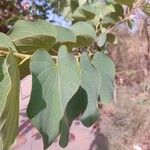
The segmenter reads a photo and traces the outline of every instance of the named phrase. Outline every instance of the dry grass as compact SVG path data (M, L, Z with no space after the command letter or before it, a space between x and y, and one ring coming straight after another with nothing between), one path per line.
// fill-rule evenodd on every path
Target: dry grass
M101 115L100 127L99 125L100 129L99 132L106 136L108 140L109 144L109 150L135 150L137 149L133 147L138 145L141 149L142 150L150 150L150 96L149 92L143 89L148 84L150 85L148 82L150 82L149 77L145 82L140 84L135 87L118 85L117 88L117 101L109 106L104 106L101 111L102 117Z

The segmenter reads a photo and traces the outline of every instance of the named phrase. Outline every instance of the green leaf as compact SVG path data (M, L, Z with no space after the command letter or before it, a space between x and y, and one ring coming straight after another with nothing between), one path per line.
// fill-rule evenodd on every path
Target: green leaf
M0 144L1 142L0 148L3 150L8 150L9 148L13 143L18 133L18 128L19 120L18 122L19 116L19 94L20 82L18 68L15 57L13 55L11 51L7 57L4 62L1 59L0 63L1 67L0 68L0 104Z
M112 44L117 44L118 40L117 42L117 37L113 34L112 33L108 33L107 36L107 41Z
M99 38L98 36L97 44L100 48L101 47L105 44L107 37L108 36L104 33L103 33L101 34L100 34Z
M43 138L44 145L44 149L48 148L59 134L59 125L62 118L63 117L66 106L69 101L77 91L80 85L81 81L80 72L79 67L76 61L73 57L69 55L65 46L61 46L59 50L58 57L58 61L56 64L47 52L43 50L39 50L34 53L31 59L30 68L30 69L32 73L32 89L31 98L28 107L27 112L28 116L39 131L41 134Z
M130 10L133 6L133 2L134 4L135 0L115 0L115 2L120 3L120 4L129 6Z
M78 0L79 4L79 6L81 6L88 0Z
M150 16L150 4L148 3L146 3L143 7L143 11L146 15Z
M127 20L127 23L130 29L133 29L134 21L135 20Z
M66 45L68 48L69 49L73 48L76 42L76 37L74 33L72 33L74 32L66 28L60 26L56 26L57 33L57 37L56 44L55 43L54 48L55 50L59 48L60 45Z
M81 86L77 92L69 102L66 109L65 115L61 123L60 134L61 132L60 140L60 144L63 148L64 147L68 144L69 136L69 130L73 120L80 116L79 115L83 114L81 118L82 123L87 127L89 127L95 123L99 118L99 112L97 108L97 104L99 92L101 85L99 84L101 80L101 79L95 67L94 68L86 53L83 53L80 59L81 79L82 79L81 84Z
M74 22L81 21L85 21L89 19L94 19L93 18L93 15L92 18L89 17L91 16L88 16L88 19L86 15L82 13L80 9L78 9L73 13L72 17L74 20Z
M7 95L8 95L11 83L9 78L9 74L7 73L6 62L5 63L4 58L0 57L0 114L1 114L5 105L5 101L7 100L3 100L2 101L3 97L6 99Z
M101 84L100 95L101 100L103 103L107 103L111 101L113 97L114 90L114 86L115 70L115 66L111 59L106 55L102 53L98 52L97 52L94 57L93 59L93 63L97 70L98 70L99 74L101 77L101 82L98 84Z
M85 90L80 86L78 90L71 99L68 103L66 109L63 119L61 120L60 129L60 138L59 143L61 147L66 147L68 143L69 139L69 134L70 128L72 124L73 120L78 119L76 118L80 116L79 115L83 114L83 113L85 110L87 106L87 94Z
M47 50L51 50L52 46L55 44L57 33L55 26L48 22L43 20L32 21L26 20L20 20L22 21L18 21L10 31L8 34L11 39L14 43L17 48L18 51L24 53L33 53L36 49L41 48L43 48Z
M114 6L110 4L101 3L97 2L95 2L90 4L86 3L84 4L75 11L72 17L74 17L72 18L78 21L84 21L94 19L95 16L97 16L102 19L107 15L111 13L111 12L115 12Z
M82 123L86 126L89 127L97 121L99 117L99 113L97 108L97 104L99 92L101 85L101 78L96 69L91 63L86 53L83 53L80 59L81 77L82 81L81 83L81 87L86 91L87 95L87 101L88 101L86 109L81 118ZM82 97L80 97L81 102L82 101Z
M75 33L75 34L77 38L77 47L82 47L90 45L96 37L96 33L92 25L89 24L85 22L78 22L76 23L69 28Z
M71 12L73 13L77 8L78 6L79 8L79 4L77 0L71 0L70 2Z
M113 16L109 17L111 16L108 16L104 17L104 18L101 22L102 26L106 28L114 26L116 23L116 21L111 17Z
M10 47L13 51L17 52L17 51L14 45L9 37L5 34L0 32L0 50L8 50Z

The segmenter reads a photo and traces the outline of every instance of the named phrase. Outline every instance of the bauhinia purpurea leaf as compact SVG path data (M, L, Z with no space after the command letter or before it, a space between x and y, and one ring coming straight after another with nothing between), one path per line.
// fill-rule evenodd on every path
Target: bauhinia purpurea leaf
M70 55L68 54L66 46L61 46L59 49L57 62L55 63L51 56L45 51L43 50L37 50L33 55L31 59L30 68L32 75L32 87L31 98L28 107L27 112L28 116L39 131L43 138L44 145L44 149L48 148L59 134L59 125L62 118L67 104L73 96L77 91L80 85L81 81L79 66L75 59Z
M19 95L20 81L18 68L15 57L14 56L11 50L10 51L8 55L5 60L1 58L0 59L0 149L3 150L8 150L15 140L16 137L18 133L19 117Z
M114 87L115 71L115 66L112 60L105 54L101 52L97 52L94 56L93 61L93 63L95 67L98 71L99 75L101 76L101 80L99 81L101 85L100 92L100 98L103 103L107 103L111 101L113 97L114 93L114 89L115 85Z
M18 21L9 32L8 34L11 39L14 43L18 51L24 53L32 53L36 50L40 48L43 48L49 51L55 43L56 41L57 32L55 26L52 24L46 21L42 20L31 21L27 20L20 20L22 21Z
M101 86L100 81L101 81L101 77L99 76L98 72L95 67L91 64L91 62L86 53L83 53L81 56L80 60L81 80L81 85L78 91L77 92L70 101L67 106L67 107L64 118L63 119L61 123L60 134L61 134L60 141L60 145L63 147L67 146L69 138L69 130L73 120L77 118L78 116L82 114L81 119L82 123L87 127L89 127L95 123L99 118L99 112L97 108L97 107L99 92Z
M8 51L9 47L10 48L15 52L17 52L17 51L14 45L9 37L5 34L0 32L0 50L4 50Z
M77 46L75 47L82 47L90 45L94 40L96 37L96 33L92 25L88 24L90 23L83 22L79 21L81 22L78 22L72 25L70 28L74 33L76 35L77 39Z
M66 45L69 50L70 50L75 46L76 42L76 37L72 30L70 30L66 28L59 26L56 25L55 27L57 31L57 35L56 42L53 48L56 50L58 50L59 46L62 45Z

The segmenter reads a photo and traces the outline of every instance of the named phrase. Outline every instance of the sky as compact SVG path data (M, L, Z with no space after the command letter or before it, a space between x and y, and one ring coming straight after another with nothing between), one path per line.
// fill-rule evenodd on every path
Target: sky
M54 24L60 25L65 27L69 27L71 24L72 23L66 20L65 19L63 16L60 16L54 13L52 7L51 9L50 4L45 2L45 0L35 0L35 3L42 6L47 5L48 9L49 8L47 12L47 17L48 17L47 21L54 21ZM28 5L32 5L32 0L22 0L22 5L27 4Z

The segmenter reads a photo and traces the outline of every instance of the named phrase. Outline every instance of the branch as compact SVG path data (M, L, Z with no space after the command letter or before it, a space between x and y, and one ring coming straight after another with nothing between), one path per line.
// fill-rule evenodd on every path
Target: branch
M26 58L30 58L31 56L32 55L24 54L15 52L13 53L14 55L15 56L22 59ZM0 50L0 56L5 56L9 54L9 51L6 51Z
M30 59L32 55L28 54L24 54L15 52L13 52L14 56L15 56L22 59L22 60L19 64L19 65L23 64L26 60ZM9 51L6 51L0 50L0 56L7 56L9 53ZM52 58L56 60L57 58L58 60L58 56L51 55ZM74 55L74 56L77 60L80 56L78 55Z
M117 24L108 30L107 31L106 33L110 33L111 32L115 29L121 24L130 19L130 17L134 12L137 8L141 8L143 5L144 4L144 0L137 0L137 1L133 6L133 7L129 13L124 17L126 18L121 19Z

